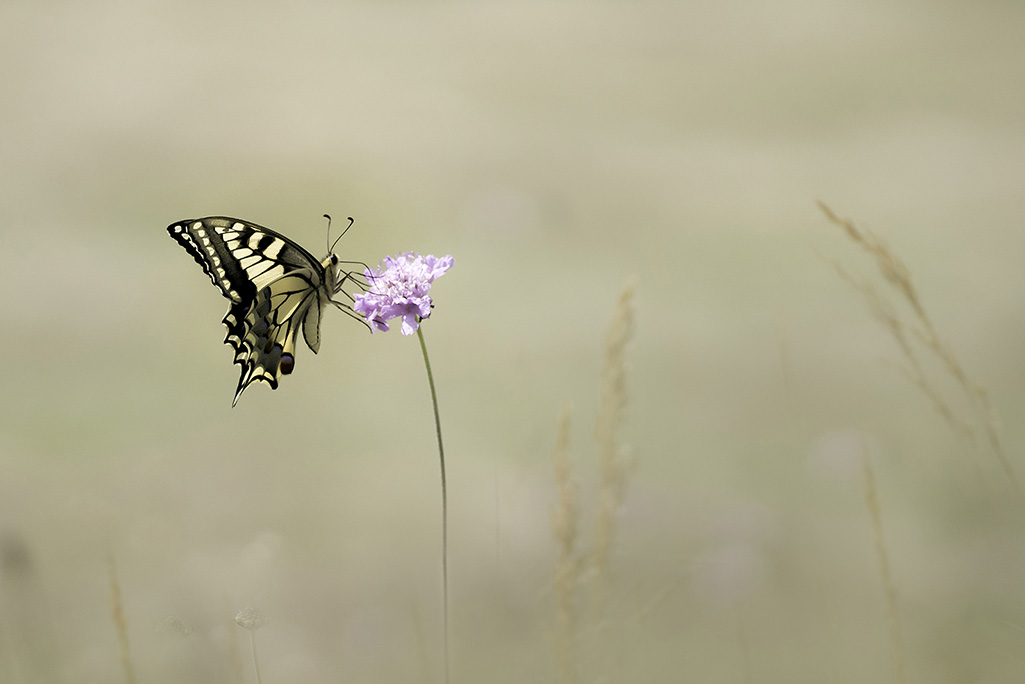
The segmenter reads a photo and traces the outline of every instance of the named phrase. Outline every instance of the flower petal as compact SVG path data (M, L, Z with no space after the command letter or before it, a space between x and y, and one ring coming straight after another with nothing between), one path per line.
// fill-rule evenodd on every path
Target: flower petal
M422 256L413 252L408 252L400 255L386 256L378 269L366 269L365 276L370 288L366 292L355 294L353 310L364 315L371 326L372 332L388 330L386 320L402 317L401 331L405 335L410 335L418 329L420 320L428 318L431 314L433 302L429 294L432 282L454 265L454 258L450 255L439 258L432 255Z

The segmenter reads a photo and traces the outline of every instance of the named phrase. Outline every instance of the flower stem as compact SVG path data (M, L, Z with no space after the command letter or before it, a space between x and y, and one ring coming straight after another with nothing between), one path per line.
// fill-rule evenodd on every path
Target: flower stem
M417 326L417 333L422 351L432 398L440 461L442 512L442 569L443 591L444 660L445 682L449 683L449 611L448 588L447 536L447 492L445 462L440 419L438 404L431 366L421 326Z
M262 684L261 674L258 662L255 637L255 629L250 629L251 643L253 658L257 681L257 684Z

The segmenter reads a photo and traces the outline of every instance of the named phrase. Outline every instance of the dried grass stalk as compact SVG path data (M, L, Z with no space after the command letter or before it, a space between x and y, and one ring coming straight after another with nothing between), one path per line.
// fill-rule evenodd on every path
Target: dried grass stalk
M977 434L982 434L1006 476L1019 494L1025 494L1019 478L1001 442L996 419L985 388L969 377L950 348L939 336L923 305L906 266L879 237L868 230L859 230L850 220L840 218L824 203L818 202L819 206L829 220L843 230L850 240L873 259L883 279L911 309L908 321L898 314L896 307L868 282L855 277L835 261L829 260L841 277L849 282L864 296L882 324L895 340L904 359L901 371L929 400L933 407L955 432L967 438L976 452L979 448ZM969 419L959 416L923 368L919 347L936 359L960 389L973 414Z
M134 684L135 680L133 668L131 662L126 617L124 613L119 583L117 578L115 561L112 553L108 552L108 564L110 591L110 603L113 620L118 634L120 650L120 658L125 674L125 681L129 684Z
M594 531L594 542L590 558L590 570L593 576L592 617L597 624L603 619L607 594L609 560L616 524L616 517L625 497L629 460L620 438L627 402L625 382L626 374L626 351L633 334L634 320L632 303L633 295L633 284L627 284L621 293L608 336L603 373L602 391L595 428L600 474L598 507Z
M862 449L862 467L863 473L862 484L863 494L872 522L874 544L885 595L886 610L894 661L894 679L899 684L906 684L907 680L905 658L902 633L898 608L896 587L892 576L887 548L885 544L881 507L869 451L863 444Z
M603 626L608 580L608 568L616 525L616 516L625 496L629 463L619 437L627 401L625 387L626 366L625 353L633 332L632 285L627 285L620 296L607 342L601 396L596 425L597 449L600 475L596 516L591 547L581 550L581 519L578 484L575 479L569 449L570 407L564 407L560 419L554 454L555 475L560 498L552 513L553 534L558 548L554 584L557 615L556 656L560 681L566 684L589 679L580 675L580 662L586 662L589 670L604 672L605 650L600 642L599 628ZM584 642L578 603L585 577L591 600L591 613ZM579 661L578 654L586 644L586 660Z
M558 503L552 514L552 527L558 550L554 587L556 597L557 617L556 656L560 683L572 684L578 681L576 665L577 630L576 595L579 582L580 565L576 556L576 549L579 521L578 486L573 476L573 467L569 451L569 434L571 418L571 408L567 403L560 417L554 453L555 476L559 491Z

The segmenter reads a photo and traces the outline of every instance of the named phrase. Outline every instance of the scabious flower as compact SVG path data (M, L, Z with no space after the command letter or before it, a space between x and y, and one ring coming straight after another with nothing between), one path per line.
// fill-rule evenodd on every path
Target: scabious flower
M411 252L400 255L385 257L379 269L367 269L364 275L370 286L368 292L356 294L353 310L364 315L371 326L371 332L389 330L386 320L402 317L401 330L403 335L410 335L417 331L420 320L428 318L431 312L432 300L428 293L433 281L445 273L455 262L451 255L439 258L432 255L424 256Z

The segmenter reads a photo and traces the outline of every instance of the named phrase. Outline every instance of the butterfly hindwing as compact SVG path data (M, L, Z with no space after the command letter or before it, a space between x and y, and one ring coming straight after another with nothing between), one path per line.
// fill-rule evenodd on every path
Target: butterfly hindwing
M275 389L281 376L292 373L295 361L295 346L299 328L309 321L313 305L319 310L318 278L314 272L304 269L291 272L277 279L259 291L243 318L234 326L227 321L229 316L234 320L236 315L231 310L225 320L229 328L228 341L235 349L235 362L243 367L235 398L236 402L243 390L254 381L263 381Z
M224 341L235 350L234 362L241 366L241 374L233 404L251 383L261 380L275 389L281 376L292 372L294 367L295 341L301 326L308 346L315 352L319 349L319 326L322 303L329 301L335 288L330 257L321 264L307 251L284 236L252 223L225 217L210 217L178 222L168 227L168 233L191 254L231 304L222 321L228 330Z

